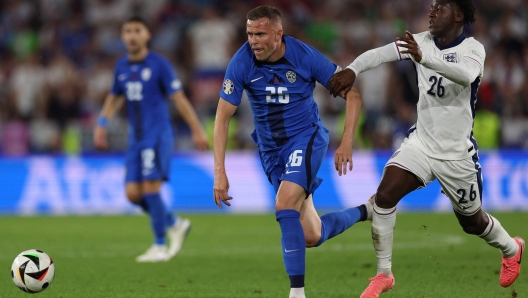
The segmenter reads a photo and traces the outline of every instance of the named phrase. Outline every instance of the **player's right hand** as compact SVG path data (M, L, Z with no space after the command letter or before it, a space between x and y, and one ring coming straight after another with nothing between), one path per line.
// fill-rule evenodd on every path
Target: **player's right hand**
M193 133L192 136L193 141L199 150L203 151L208 149L210 146L209 142L205 133L202 129L201 131L197 133Z
M106 129L100 126L96 126L95 130L94 131L94 143L97 149L104 150L108 149L108 146Z
M347 94L351 89L354 83L356 78L356 74L351 69L347 68L343 70L334 74L329 80L327 84L328 90L329 88L330 93L334 98L339 95L343 96L345 99Z
M213 191L215 204L221 209L222 207L222 201L226 206L231 206L229 202L233 198L228 195L229 184L227 176L225 172L216 173L216 171L214 177L214 182Z

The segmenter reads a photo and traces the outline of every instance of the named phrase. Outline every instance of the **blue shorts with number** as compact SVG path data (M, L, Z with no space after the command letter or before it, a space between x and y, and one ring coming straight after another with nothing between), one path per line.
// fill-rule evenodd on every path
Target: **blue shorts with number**
M312 194L318 188L323 178L317 177L317 173L324 159L328 147L329 141L328 130L321 125L314 124L311 128L293 138L281 149L277 151L259 152L263 168L270 182L277 193L281 181L289 181L297 184L304 188L308 194Z
M169 175L173 146L173 138L172 134L164 134L156 138L138 141L130 143L125 156L126 176L125 182L136 182L161 180L166 181L169 179Z

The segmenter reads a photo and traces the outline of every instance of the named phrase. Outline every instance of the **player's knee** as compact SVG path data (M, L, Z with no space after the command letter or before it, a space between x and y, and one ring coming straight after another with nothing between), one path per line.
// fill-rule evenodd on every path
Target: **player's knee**
M136 203L140 201L141 201L142 197L142 193L140 191L132 190L127 189L126 194L128 200L132 203Z
M291 202L288 200L277 200L276 204L275 205L275 209L276 213L278 211L292 209L296 209L295 206L295 202Z

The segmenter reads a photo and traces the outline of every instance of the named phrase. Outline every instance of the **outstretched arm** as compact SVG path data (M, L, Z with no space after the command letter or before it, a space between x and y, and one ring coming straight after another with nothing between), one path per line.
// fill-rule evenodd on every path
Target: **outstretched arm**
M214 125L213 138L214 164L214 185L213 189L215 204L222 208L222 201L225 205L230 206L229 200L233 199L228 194L229 184L225 169L225 155L228 138L228 131L230 119L238 107L234 105L221 98L220 98L216 113L216 117Z
M358 124L362 101L361 95L356 88L352 87L350 91L346 95L346 104L345 125L342 140L339 148L335 151L334 158L335 167L339 175L346 174L347 170L347 162L348 164L349 171L352 171L353 165L352 159L353 143Z
M105 150L108 149L108 144L107 140L106 129L108 122L123 105L124 103L124 97L115 95L110 93L106 98L101 112L94 130L94 143L97 149Z
M209 147L209 143L206 136L205 132L198 118L194 109L187 98L184 92L180 90L172 94L171 98L184 120L190 128L192 133L192 137L195 144L200 150L205 150Z
M355 81L356 77L360 73L376 67L383 63L402 60L403 58L398 49L395 42L382 47L376 48L365 52L359 56L346 68L342 71L335 74L329 80L327 85L331 94L335 97L342 94L343 90L345 97L351 89Z

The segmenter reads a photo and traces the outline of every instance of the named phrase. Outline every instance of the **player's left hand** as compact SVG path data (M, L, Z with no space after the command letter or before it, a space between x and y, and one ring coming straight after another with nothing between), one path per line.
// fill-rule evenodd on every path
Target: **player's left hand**
M412 56L413 60L417 62L418 64L422 59L422 52L419 47L413 36L410 32L406 30L406 32L405 37L399 37L395 38L399 41L403 41L405 43L398 43L398 46L401 47L407 48L407 50L403 51L401 51L401 54L409 54Z
M351 172L353 168L352 153L352 146L344 144L341 144L334 154L334 160L335 168L338 172L338 176L345 175L346 175L347 171L347 165L348 163L348 168Z
M193 141L198 149L202 151L206 150L210 147L209 142L204 132L203 131L198 133L193 133L192 136Z

